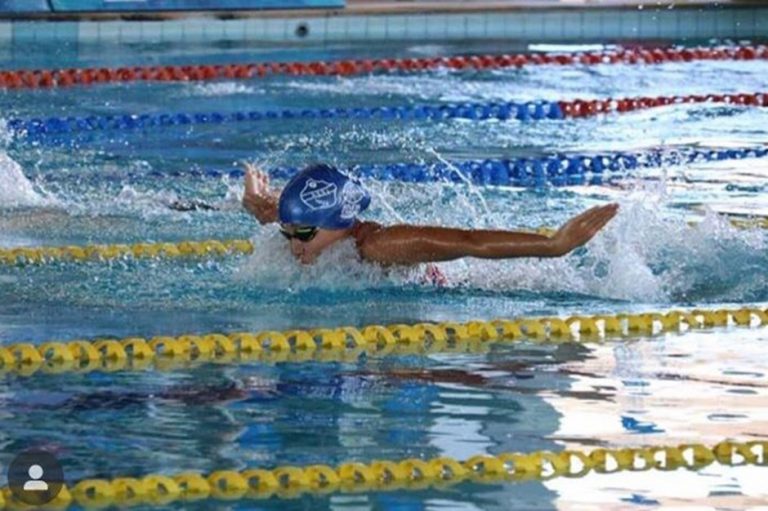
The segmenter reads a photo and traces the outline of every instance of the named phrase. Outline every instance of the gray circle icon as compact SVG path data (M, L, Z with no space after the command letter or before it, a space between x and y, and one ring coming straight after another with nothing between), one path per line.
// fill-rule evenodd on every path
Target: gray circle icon
M8 481L10 489L15 498L24 503L32 505L43 505L55 499L64 484L62 467L56 458L49 452L38 450L27 450L18 455L11 463L8 470Z

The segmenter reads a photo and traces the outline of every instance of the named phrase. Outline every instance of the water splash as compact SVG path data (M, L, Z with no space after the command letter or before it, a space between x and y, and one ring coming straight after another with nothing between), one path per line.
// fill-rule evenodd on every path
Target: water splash
M36 189L35 185L31 181L25 177L23 170L20 165L5 152L0 150L0 208L7 209L23 207L48 206L55 204L55 200L52 196L48 195L40 188Z
M762 232L737 231L724 219L712 214L695 227L689 227L684 217L670 218L668 213L661 214L659 196L645 196L622 201L622 210L610 225L584 248L562 258L544 259L482 260L470 258L439 264L451 288L483 290L495 293L506 293L524 290L536 293L576 293L604 299L651 303L704 300L758 298L766 295L766 235ZM314 288L332 290L403 286L423 283L424 265L406 269L385 269L360 261L352 244L345 243L323 255L314 266L301 266L293 260L284 242L270 228L263 228L254 239L257 253L236 271L238 281L251 280L254 285L298 291ZM400 205L394 195L389 197L397 210ZM752 274L744 275L743 268L751 268Z
M354 243L350 240L344 240L322 253L313 265L304 265L295 260L291 254L286 242L274 229L264 228L252 241L254 245L254 253L233 272L233 279L240 284L249 283L255 286L280 289L292 293L314 289L329 290L359 290L378 287L389 287L416 282L419 268L385 268L361 261Z
M239 94L250 95L257 94L262 92L253 87L237 82L224 82L218 83L195 84L185 92L190 96L214 97L235 95Z

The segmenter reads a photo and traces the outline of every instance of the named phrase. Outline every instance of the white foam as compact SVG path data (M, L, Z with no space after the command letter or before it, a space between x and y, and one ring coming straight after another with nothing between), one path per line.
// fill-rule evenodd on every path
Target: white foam
M623 200L619 215L583 249L561 258L486 260L468 258L438 265L447 278L449 287L463 287L499 292L526 290L537 292L570 292L602 298L654 303L688 298L692 294L704 292L727 298L758 289L762 284L751 279L744 280L738 261L759 258L746 264L759 265L765 263L766 235L760 231L747 232L734 229L726 220L712 214L696 227L689 227L684 216L672 217L664 210L660 194L637 193L630 199ZM265 228L254 238L255 254L237 270L237 279L250 281L259 286L294 290L317 289L356 289L419 284L424 274L424 266L385 270L373 264L361 262L352 243L344 242L323 254L314 265L304 266L294 260L285 241L271 228ZM403 200L384 194L396 211L403 211ZM497 214L491 217L497 228L509 222ZM710 281L723 283L727 291L716 287L708 292ZM472 207L462 208L461 214L473 217Z
M24 175L23 170L19 164L15 161L4 151L0 151L0 208L5 209L20 207L51 205L52 201L50 197L47 197L37 191L34 184Z
M285 290L292 292L310 289L362 289L387 285L399 285L415 282L418 269L401 268L385 269L379 266L361 261L354 244L351 240L345 240L336 244L321 254L313 265L305 265L295 260L290 251L288 243L272 228L264 228L252 241L254 245L254 253L238 267L234 275L235 280L243 282L252 282L255 286Z
M237 82L219 82L215 83L194 84L188 91L188 95L193 96L213 97L234 95L241 94L255 94L260 92L256 88Z

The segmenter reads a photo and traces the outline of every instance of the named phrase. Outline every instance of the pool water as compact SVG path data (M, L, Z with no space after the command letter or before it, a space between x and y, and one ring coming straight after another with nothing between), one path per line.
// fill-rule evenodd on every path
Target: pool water
M232 169L247 159L268 168L324 161L340 165L476 159L682 147L751 147L768 144L768 109L703 104L671 106L626 114L564 121L425 121L284 120L98 132L31 142L4 129L0 159L0 247L250 237L256 249L254 255L206 260L145 260L0 268L0 340L10 342L333 326L664 309L686 306L733 306L768 303L767 231L736 229L716 213L768 215L768 158L699 163L636 172L614 185L533 190L366 181L375 198L366 218L380 221L507 229L557 225L589 206L617 201L621 213L587 248L556 260L458 261L439 265L450 283L441 287L422 283L423 269L385 271L358 261L351 246L342 244L308 268L295 263L274 226L261 227L239 207L239 180L169 175L191 169ZM316 363L203 367L176 372L106 373L5 377L0 386L1 466L26 447L45 446L61 459L68 479L238 468L446 455L462 459L480 453L685 442L714 443L727 436L743 440L766 437L766 379L760 351L768 336L763 330L715 330L597 345L523 343L478 353L360 359L357 363ZM284 108L343 107L753 92L768 90L768 61L672 63L654 66L547 66L460 73L443 70L409 75L338 77L287 77L206 83L131 83L65 89L5 91L0 96L3 119L116 113L223 112ZM766 499L762 468L711 466L701 472L621 474L505 485L464 484L444 490L303 497L299 499L187 504L189 508L216 509L495 509L625 509L661 505L748 507ZM81 47L77 58L65 49L41 48L30 53L29 67L87 66L446 55L469 51L518 51L514 46L407 45L327 47L312 51L236 46L164 46ZM176 212L167 207L174 200L209 201L217 211Z

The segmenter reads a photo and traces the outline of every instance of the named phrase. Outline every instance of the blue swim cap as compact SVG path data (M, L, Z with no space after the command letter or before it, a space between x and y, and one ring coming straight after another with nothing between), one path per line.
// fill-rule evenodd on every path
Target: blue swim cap
M282 191L279 201L278 215L281 223L299 225L314 226L324 229L335 230L346 229L353 225L357 216L370 205L370 195L360 184L341 172L337 168L323 164L309 166L292 178Z

